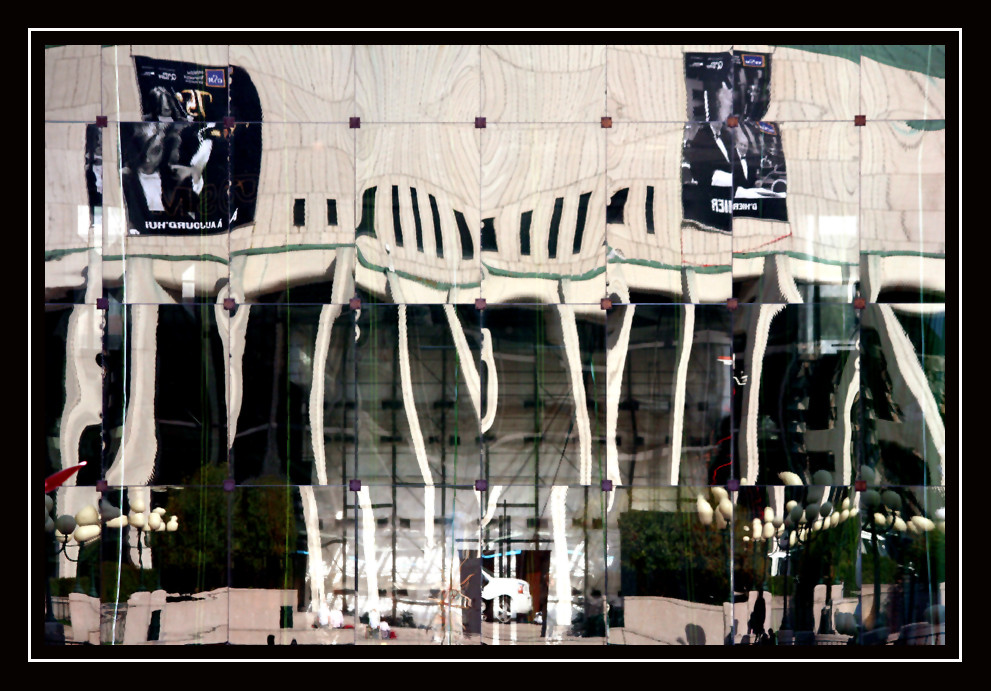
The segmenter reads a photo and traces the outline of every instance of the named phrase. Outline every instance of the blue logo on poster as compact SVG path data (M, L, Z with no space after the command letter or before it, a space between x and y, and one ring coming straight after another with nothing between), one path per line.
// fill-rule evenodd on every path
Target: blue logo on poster
M206 85L212 87L225 87L225 77L223 69L206 69Z
M749 67L757 67L761 68L765 67L765 59L763 55L743 54L742 57L743 65Z
M773 124L764 122L757 122L756 124L759 129L763 132L772 135L777 135L776 129Z

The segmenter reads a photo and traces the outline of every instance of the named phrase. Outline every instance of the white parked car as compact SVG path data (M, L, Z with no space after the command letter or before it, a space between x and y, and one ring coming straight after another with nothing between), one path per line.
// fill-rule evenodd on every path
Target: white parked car
M532 600L528 583L524 580L513 578L499 578L482 569L483 585L481 596L484 601L493 600L493 614L495 620L505 623L511 621L515 615L529 613L532 609Z

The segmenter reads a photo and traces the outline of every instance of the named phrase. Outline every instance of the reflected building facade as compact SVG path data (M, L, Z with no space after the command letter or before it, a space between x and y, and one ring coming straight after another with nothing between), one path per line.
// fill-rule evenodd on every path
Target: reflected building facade
M946 442L945 46L179 46L48 46L45 65L44 382L45 476L76 469L47 493L45 644L706 645L945 646L957 572L946 564L946 540L956 535L954 461Z

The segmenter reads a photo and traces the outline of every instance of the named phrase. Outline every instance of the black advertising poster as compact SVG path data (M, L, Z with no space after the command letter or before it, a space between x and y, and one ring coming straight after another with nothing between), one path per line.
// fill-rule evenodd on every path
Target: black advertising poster
M779 125L762 120L768 109L770 98L771 56L763 53L722 53L685 53L685 62L688 117L683 140L682 175L683 214L685 221L706 230L731 231L733 217L748 217L776 221L787 221L786 191L788 186ZM727 122L734 116L737 121L734 127Z
M204 66L191 63L134 56L141 102L142 122L120 124L121 179L130 235L199 235L220 233L253 221L261 156L261 108L257 93L247 73L235 66ZM225 117L233 120L233 126L225 126Z

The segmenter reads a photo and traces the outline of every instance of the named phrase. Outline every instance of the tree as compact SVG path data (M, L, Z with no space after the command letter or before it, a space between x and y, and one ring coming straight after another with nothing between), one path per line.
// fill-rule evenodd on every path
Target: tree
M186 594L206 591L225 586L275 588L290 587L293 582L293 555L296 551L296 524L295 487L287 486L283 478L262 476L228 493L221 488L228 471L222 466L210 466L198 470L181 489L170 490L166 513L179 515L180 529L160 538L168 541L167 546L155 554L157 566L161 569L162 586L168 591ZM228 561L230 565L230 580L228 580Z

